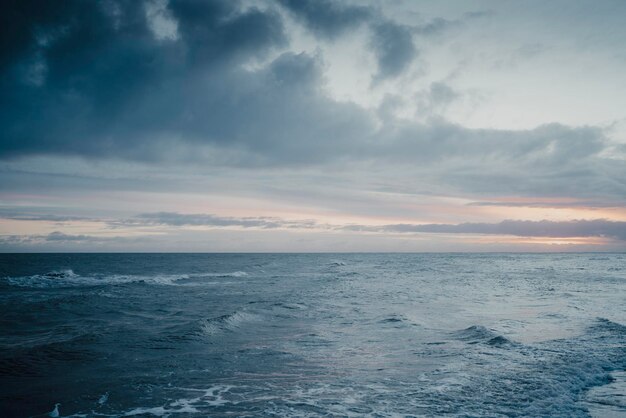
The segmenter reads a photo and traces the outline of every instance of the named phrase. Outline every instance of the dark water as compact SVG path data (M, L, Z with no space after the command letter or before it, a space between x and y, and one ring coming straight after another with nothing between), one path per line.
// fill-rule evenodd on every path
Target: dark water
M531 255L387 254L284 255L131 254L59 255L0 255L0 416L45 416L59 403L60 416L270 416L626 416L626 254Z

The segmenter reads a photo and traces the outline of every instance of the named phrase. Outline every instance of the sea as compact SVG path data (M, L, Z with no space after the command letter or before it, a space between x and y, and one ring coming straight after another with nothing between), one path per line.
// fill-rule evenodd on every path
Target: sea
M9 417L423 417L626 417L626 254L341 254L0 254L0 417Z

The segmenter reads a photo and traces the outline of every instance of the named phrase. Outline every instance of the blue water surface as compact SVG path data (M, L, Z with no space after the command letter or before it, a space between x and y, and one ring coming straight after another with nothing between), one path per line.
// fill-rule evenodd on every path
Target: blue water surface
M60 416L372 416L376 417L433 416L502 417L521 416L626 417L626 254L0 254L0 410L2 417L47 415L58 402Z

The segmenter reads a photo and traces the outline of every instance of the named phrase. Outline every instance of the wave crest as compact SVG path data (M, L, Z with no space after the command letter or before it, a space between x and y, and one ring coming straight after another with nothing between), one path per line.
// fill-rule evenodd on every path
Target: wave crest
M248 275L246 272L240 271L220 273L182 274L158 275L122 275L118 274L102 275L80 275L75 273L70 269L27 276L7 277L1 279L11 286L40 289L51 288L76 287L83 287L139 283L161 285L210 284L204 279L211 278L240 278Z
M485 344L493 346L498 346L514 344L512 341L492 330L480 325L474 325L464 329L453 333L453 335L456 339L467 342L469 344Z
M244 324L253 321L258 318L256 315L242 311L236 311L236 312L212 318L201 320L201 329L203 334L211 336L226 332L232 332L239 328Z

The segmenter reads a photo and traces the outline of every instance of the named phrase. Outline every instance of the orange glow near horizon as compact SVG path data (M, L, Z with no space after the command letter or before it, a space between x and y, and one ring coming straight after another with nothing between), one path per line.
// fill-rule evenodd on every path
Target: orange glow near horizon
M615 241L609 238L597 237L524 237L505 235L484 235L469 241L478 244L526 244L546 246L546 245L565 246L579 245L594 246L601 246L615 243Z
M559 221L605 219L615 221L626 221L626 208L618 206L598 207L592 205L587 202L569 198L528 198L512 197L506 198L488 199L495 205L468 204L473 209L477 209L489 218L501 220L508 219L520 219L536 221L543 220Z

